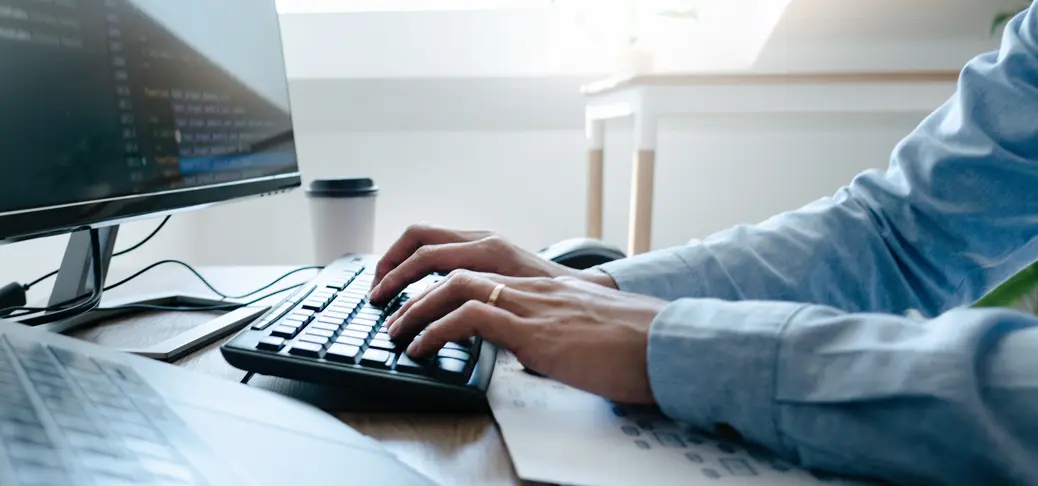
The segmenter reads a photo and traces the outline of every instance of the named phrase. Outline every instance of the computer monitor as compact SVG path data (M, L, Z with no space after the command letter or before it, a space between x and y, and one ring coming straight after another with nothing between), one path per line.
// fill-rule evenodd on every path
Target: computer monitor
M203 207L216 203L291 190L300 185L290 109L286 71L275 0L3 0L0 7L0 244L73 231L51 302L61 302L89 288L91 271L88 228L104 237L102 262L106 269L119 222Z

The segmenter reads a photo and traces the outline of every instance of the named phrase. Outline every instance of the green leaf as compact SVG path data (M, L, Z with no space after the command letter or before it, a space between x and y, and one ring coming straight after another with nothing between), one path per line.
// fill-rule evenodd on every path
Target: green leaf
M1004 282L975 303L972 307L984 308L999 307L1012 308L1017 306L1025 296L1034 295L1038 290L1038 263L1034 263Z

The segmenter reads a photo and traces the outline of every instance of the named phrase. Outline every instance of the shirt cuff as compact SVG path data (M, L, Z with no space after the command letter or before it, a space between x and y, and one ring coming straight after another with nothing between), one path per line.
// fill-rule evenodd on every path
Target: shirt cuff
M733 428L746 440L777 451L784 449L776 422L776 391L777 367L782 328L804 304L773 302L732 302L708 299L684 299L669 304L655 319L650 330L647 365L651 388L658 405L667 416L706 431L713 431L725 426Z
M618 289L625 292L653 296L667 301L693 296L701 296L703 291L698 273L686 261L679 253L682 248L674 248L637 255L607 263L594 267L610 276L617 285Z

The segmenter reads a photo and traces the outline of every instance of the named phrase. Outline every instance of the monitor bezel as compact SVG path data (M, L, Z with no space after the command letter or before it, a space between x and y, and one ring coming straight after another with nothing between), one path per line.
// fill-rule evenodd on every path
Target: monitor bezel
M195 210L218 204L288 192L298 188L303 184L300 172L296 171L280 175L163 192L149 193L42 208L0 213L0 245L122 223L137 219L161 216L184 211Z

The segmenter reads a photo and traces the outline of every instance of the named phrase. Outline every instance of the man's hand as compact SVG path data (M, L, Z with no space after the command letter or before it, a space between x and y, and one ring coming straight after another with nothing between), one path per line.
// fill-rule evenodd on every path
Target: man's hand
M519 278L455 270L448 278L407 303L387 321L390 337L403 341L425 329L425 333L410 344L407 353L416 358L434 355L444 344L477 336L514 353L522 364L533 371L594 394L625 403L652 403L654 399L649 384L646 361L648 332L652 322L667 303L654 298L625 293L575 278ZM505 284L494 307L485 303L498 284Z
M482 231L458 231L426 226L412 226L388 250L377 265L371 296L372 302L384 302L390 300L410 284L433 272L445 273L458 269L465 269L517 277L557 277L568 276L616 288L610 276L597 271L581 272L544 259L513 244L491 233Z

